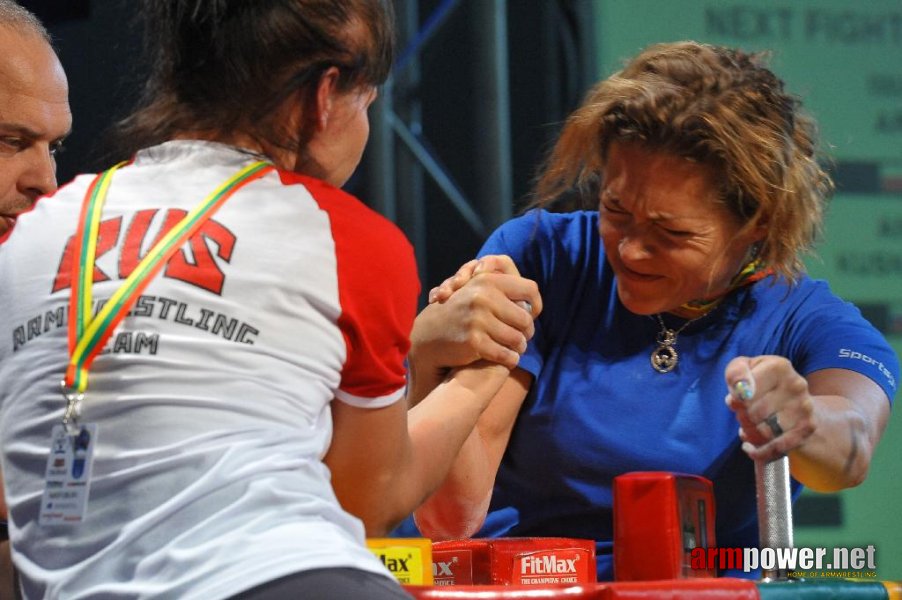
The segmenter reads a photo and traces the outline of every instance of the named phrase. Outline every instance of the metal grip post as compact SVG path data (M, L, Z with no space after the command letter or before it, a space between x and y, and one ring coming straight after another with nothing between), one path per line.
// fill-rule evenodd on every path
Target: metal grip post
M759 536L759 548L793 548L793 533L789 465L789 459L785 456L768 462L755 460L755 471ZM762 569L762 580L767 581L788 579L788 571L775 565L773 569Z

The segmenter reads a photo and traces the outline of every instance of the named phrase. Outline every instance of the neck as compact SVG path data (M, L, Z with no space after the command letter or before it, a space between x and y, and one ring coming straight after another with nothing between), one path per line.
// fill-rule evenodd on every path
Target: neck
M700 299L690 301L669 313L685 318L698 318L705 315L718 306L723 299L736 289L749 285L772 274L773 270L769 267L759 258L755 258L746 263L732 279L725 289L720 293Z
M703 309L688 306L687 304L670 311L666 311L666 313L677 317L691 320L699 318L711 312L720 303L718 301Z
M294 170L294 162L287 151L278 149L270 145L242 132L235 132L231 134L215 131L194 130L181 132L173 135L171 139L194 140L199 140L222 143L256 155L272 163L280 169L289 171Z

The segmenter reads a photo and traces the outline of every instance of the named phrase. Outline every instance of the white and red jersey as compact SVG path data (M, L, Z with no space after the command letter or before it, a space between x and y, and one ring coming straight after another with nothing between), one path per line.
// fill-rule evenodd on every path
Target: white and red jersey
M419 289L412 250L400 230L349 195L315 179L274 171L238 190L168 262L140 296L91 368L82 421L99 424L87 518L80 524L48 527L37 524L51 429L61 420L65 403L58 387L68 361L67 322L75 233L84 196L93 176L80 176L22 216L0 247L0 440L15 559L28 597L136 597L220 598L302 569L347 566L388 574L365 546L362 523L341 509L330 486L330 474L322 462L331 440L330 402L335 398L360 407L382 407L403 398L406 372L404 362ZM112 295L159 236L223 182L256 158L234 148L210 142L172 141L144 151L114 175L100 224L93 294L98 305Z

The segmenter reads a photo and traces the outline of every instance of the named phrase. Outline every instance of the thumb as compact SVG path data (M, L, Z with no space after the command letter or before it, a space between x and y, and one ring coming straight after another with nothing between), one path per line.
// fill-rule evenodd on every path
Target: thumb
M487 255L480 258L473 272L473 275L484 273L499 273L504 274L519 275L519 272L513 260L508 255Z
M754 396L756 391L755 379L751 369L751 360L749 357L739 356L730 361L725 370L725 378L727 386L733 396L740 400L745 401L751 400Z

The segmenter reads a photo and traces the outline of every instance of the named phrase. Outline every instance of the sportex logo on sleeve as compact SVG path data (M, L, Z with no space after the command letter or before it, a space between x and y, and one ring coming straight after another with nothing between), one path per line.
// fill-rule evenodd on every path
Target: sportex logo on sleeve
M872 365L877 368L882 375L888 380L890 387L894 390L896 390L896 381L893 375L882 362L861 352L845 348L839 349L839 358L845 358L859 360L868 364Z

